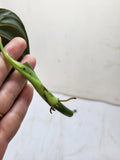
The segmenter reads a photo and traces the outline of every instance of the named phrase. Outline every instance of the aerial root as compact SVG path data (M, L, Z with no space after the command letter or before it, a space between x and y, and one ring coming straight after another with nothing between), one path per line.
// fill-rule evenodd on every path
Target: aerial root
M69 101L73 99L76 99L76 97L72 97L70 98L69 98L65 100L60 100L58 99L59 102L65 102Z
M50 112L52 115L52 111L55 111L55 108L52 106L51 105Z

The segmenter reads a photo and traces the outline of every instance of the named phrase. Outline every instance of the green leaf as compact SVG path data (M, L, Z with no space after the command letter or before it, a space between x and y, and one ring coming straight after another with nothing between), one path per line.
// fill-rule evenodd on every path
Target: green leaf
M21 37L25 39L27 43L27 47L23 54L20 58L19 60L20 60L25 56L23 55L29 54L30 51L29 46L29 42L27 34L24 26L23 23L19 17L13 12L7 9L0 8L0 36L2 37L2 41L4 46L12 39L15 37Z

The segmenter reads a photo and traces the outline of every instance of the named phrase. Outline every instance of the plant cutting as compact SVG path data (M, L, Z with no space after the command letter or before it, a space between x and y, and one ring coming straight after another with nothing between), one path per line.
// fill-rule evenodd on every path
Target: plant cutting
M25 28L21 20L20 19L16 14L9 10L5 9L0 9L0 35L2 39L2 42L0 39L0 49L2 53L6 59L13 67L15 69L19 72L28 80L29 80L39 94L50 106L50 110L51 114L53 109L53 112L55 109L62 113L63 114L70 117L73 115L73 111L69 109L64 105L61 103L62 101L55 97L42 83L39 79L35 72L27 62L23 64L22 64L18 61L17 61L13 59L5 52L4 47L9 41L15 37L21 37L25 39L27 43L27 48L24 52L21 58L26 54L28 54L30 53L28 36L27 35ZM73 97L66 100L63 100L63 102L67 101L71 99L75 99L75 97Z

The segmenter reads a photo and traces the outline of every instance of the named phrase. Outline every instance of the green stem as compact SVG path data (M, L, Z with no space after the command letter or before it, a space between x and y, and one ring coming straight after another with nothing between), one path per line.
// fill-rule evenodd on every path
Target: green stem
M72 111L66 107L60 102L58 98L55 97L51 92L46 89L46 88L41 82L34 71L29 64L29 63L25 62L27 63L22 64L19 62L14 60L10 57L9 56L5 51L3 47L1 40L0 43L0 48L2 52L2 53L9 63L17 70L27 79L29 80L39 94L51 107L50 110L51 112L51 109L54 110L54 108L63 114L70 117L73 115L73 111Z

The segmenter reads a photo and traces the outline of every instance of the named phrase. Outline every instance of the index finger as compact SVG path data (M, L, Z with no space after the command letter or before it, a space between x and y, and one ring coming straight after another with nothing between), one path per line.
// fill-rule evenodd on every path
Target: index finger
M26 43L24 39L19 37L17 37L13 39L5 46L5 50L9 55L9 56L16 60L20 58L20 57L23 53L26 48ZM2 85L7 76L10 71L11 71L12 67L2 54L0 51L0 86Z

